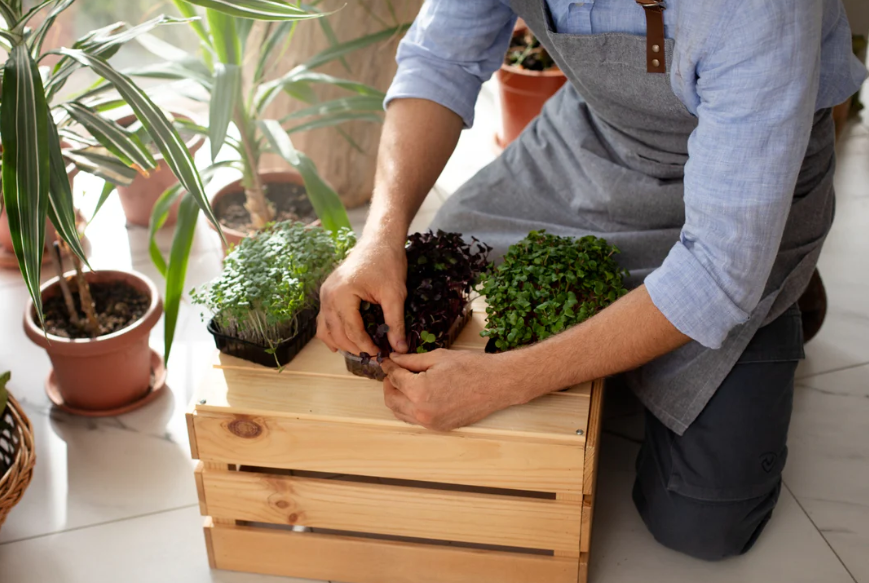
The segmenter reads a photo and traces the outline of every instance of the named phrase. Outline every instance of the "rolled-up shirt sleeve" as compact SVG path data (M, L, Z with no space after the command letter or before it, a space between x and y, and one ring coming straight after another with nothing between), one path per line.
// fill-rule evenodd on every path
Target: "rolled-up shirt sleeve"
M399 46L397 56L398 70L385 99L385 107L396 98L421 98L435 102L453 111L463 119L465 127L471 127L474 119L474 106L482 84L500 67L507 49L516 17L512 10L501 0L427 0L413 24Z
M777 255L811 130L818 92L823 1L775 2L749 0L730 12L718 28L719 39L710 39L710 50L696 63L697 127L688 141L689 158L684 179L685 223L679 239L660 268L651 273L644 282L654 304L677 329L706 347L719 348L732 328L746 321L758 304Z

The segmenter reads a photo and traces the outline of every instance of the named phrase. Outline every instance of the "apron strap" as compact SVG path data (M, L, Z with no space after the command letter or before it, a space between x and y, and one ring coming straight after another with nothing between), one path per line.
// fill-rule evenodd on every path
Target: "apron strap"
M665 41L663 12L665 8L664 2L660 0L635 0L639 5L643 7L646 17L647 31L647 72L652 73L666 73Z

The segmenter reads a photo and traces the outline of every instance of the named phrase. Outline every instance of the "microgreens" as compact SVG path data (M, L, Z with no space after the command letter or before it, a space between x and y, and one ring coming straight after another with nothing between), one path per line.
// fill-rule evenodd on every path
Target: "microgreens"
M531 231L526 238L510 247L501 265L482 275L480 292L487 298L487 329L480 334L493 340L497 349L503 351L543 340L589 318L627 292L623 285L623 279L628 273L618 265L613 257L619 250L602 239L590 236L577 239L552 235L541 231Z
M301 223L283 222L273 225L251 237L246 238L227 255L223 272L219 277L191 293L194 303L204 306L213 313L214 322L222 333L270 348L298 334L298 316L305 310L318 308L319 286L355 243L355 237L351 230L343 229L334 237L321 227L309 227Z
M460 234L440 231L435 234L430 232L410 234L406 248L408 294L405 304L405 328L408 347L411 352L425 352L445 346L449 330L466 306L469 294L477 278L488 266L488 255L492 248L472 237L472 244L466 244ZM388 327L385 323L381 306L364 302L360 308L366 330L380 350L378 360L392 351L387 337ZM360 355L366 363L370 356L364 353Z

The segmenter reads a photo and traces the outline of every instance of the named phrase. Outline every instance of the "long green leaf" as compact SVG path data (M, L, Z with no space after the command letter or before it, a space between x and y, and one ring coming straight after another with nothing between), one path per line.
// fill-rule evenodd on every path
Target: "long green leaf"
M323 14L309 13L302 9L278 0L190 0L190 3L206 8L220 11L228 15L256 20L275 21L300 20L318 18Z
M325 115L313 120L285 129L286 133L290 134L294 133L339 125L351 121L364 121L374 123L382 123L382 117L373 113L359 112L344 112Z
M59 15L74 3L75 0L62 0L47 16L32 35L30 40L31 46L31 53L34 58L38 58L42 50L42 45L47 34L51 29Z
M189 20L190 25L199 38L203 45L207 48L211 48L212 44L211 38L201 20L198 16L194 7L188 2L184 0L173 0L173 3L181 14Z
M3 136L2 179L4 201L13 245L22 275L35 306L39 321L43 319L40 289L40 276L45 236L45 221L49 204L50 166L50 151L48 141L48 109L44 90L37 66L25 44L14 46L5 64L0 111L0 132Z
M120 47L141 35L149 32L158 26L185 23L187 19L179 19L160 15L152 19L133 27L121 22L92 31L80 39L73 45L74 49L92 56L107 59L114 55ZM77 59L62 58L55 66L48 83L49 94L53 95L57 93L71 74L77 69L81 61ZM70 49L63 49L58 53L68 57L72 56L64 52Z
M91 220L95 217L103 205L107 200L110 195L116 190L116 185L108 181L105 181L100 196L93 212Z
M214 80L215 89L212 95L209 113L209 133L212 161L216 158L225 141L229 125L237 104L240 99L242 76L241 66L231 64L217 63L215 67Z
M32 8L17 21L14 27L16 31L23 34L26 26L29 21L44 8L50 4L58 0L44 0ZM11 22L6 24L11 25Z
M154 55L164 61L186 61L195 58L190 53L171 44L150 33L145 33L136 38L137 43Z
M253 78L255 83L259 83L265 76L266 69L270 59L276 58L278 49L296 25L296 21L286 21L275 25L269 23L264 39L260 47L257 64Z
M211 73L199 59L191 59L190 60L159 63L143 67L126 69L122 73L128 76L159 79L180 80L194 80L211 93L214 87Z
M385 29L381 31L360 37L328 48L313 56L299 67L303 69L314 69L343 56L365 47L388 40L404 33L410 27L412 23L404 23L397 26Z
M254 21L246 18L238 18L236 21L236 28L243 55Z
M117 185L129 186L138 174L136 170L123 163L103 147L90 147L82 149L66 150L66 156L75 163L80 170L98 177Z
M49 118L47 123L49 136L48 136L50 155L50 178L48 215L56 230L72 251L83 263L88 264L78 233L72 191L66 169L66 163L61 152L60 141L57 129L53 121Z
M167 263L159 249L156 242L156 233L165 224L172 206L180 195L184 192L179 182L165 191L159 198L152 209L152 213L149 222L149 254L155 266L165 279L167 275Z
M145 126L173 173L191 196L195 199L209 220L215 225L223 239L223 234L218 221L210 205L200 176L197 171L191 155L173 125L147 95L127 77L117 71L101 59L77 50L61 49L61 53L69 56L91 68L94 72L110 81L134 111L137 117Z
M2 419L8 400L8 392L6 388L7 383L11 380L11 373L7 371L0 376L0 419Z
M313 92L309 86L318 84L331 85L361 95L376 97L382 100L386 95L377 89L366 84L313 71L295 69L289 73L277 79L261 85L258 90L255 100L257 111L262 112L268 106L278 93L282 90L307 102L315 101Z
M220 11L216 10L206 9L206 15L213 42L214 49L220 62L227 64L239 65L241 62L242 49L236 26L236 19Z
M267 139L273 151L277 153L297 170L303 177L308 197L315 211L326 229L336 234L341 227L351 228L346 210L337 193L322 180L314 164L307 156L295 149L289 137L276 120L264 120L259 122L260 129Z
M290 120L299 119L311 116L321 116L347 112L383 112L383 99L378 96L354 96L352 97L345 97L323 102L301 109L286 116L280 121L283 123Z
M169 267L166 273L166 285L164 297L164 360L168 363L171 351L187 270L190 252L195 232L195 226L199 213L198 202L188 193L181 198L175 232L171 248Z
M137 135L128 131L115 122L98 115L80 103L70 102L61 105L75 121L84 126L93 137L128 166L136 165L144 171L152 170L157 167L157 163L153 156L141 141Z

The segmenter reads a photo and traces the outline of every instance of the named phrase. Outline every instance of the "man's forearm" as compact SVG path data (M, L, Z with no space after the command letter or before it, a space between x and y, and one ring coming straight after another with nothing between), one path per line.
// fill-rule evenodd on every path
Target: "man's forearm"
M434 102L422 99L396 99L388 107L379 149L375 185L369 217L364 230L363 238L383 237L403 243L410 223L445 166L457 143L463 124L461 118L454 112Z
M587 321L545 341L526 348L501 355L516 382L512 384L517 396L517 402L525 402L542 395L573 385L633 369L688 343L691 339L672 325L653 303L645 287L641 286Z

